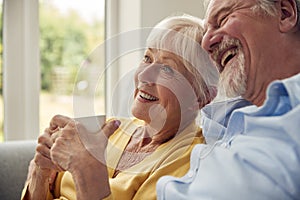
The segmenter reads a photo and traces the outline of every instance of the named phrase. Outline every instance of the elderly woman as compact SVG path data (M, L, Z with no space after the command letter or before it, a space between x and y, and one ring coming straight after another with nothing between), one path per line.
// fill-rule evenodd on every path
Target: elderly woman
M202 35L201 20L191 16L183 16L168 17L153 28L147 40L147 48L140 66L136 69L134 100L132 107L132 113L136 119L116 119L108 121L97 135L90 135L78 122L63 116L55 116L52 120L49 127L39 139L35 157L31 163L27 183L22 195L22 199L100 199L104 198L113 199L156 199L155 185L160 176L169 175L180 177L184 175L189 169L190 152L195 144L204 142L201 130L195 123L200 108L210 102L215 95L214 86L219 76L209 62L207 56L200 46Z

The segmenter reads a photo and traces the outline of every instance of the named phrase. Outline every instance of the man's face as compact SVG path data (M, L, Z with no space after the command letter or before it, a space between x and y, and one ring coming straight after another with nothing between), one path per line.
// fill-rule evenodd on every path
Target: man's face
M276 30L275 17L260 14L260 11L254 12L253 8L256 4L256 0L211 0L209 4L206 16L205 34L202 43L203 48L207 50L211 57L218 67L221 73L219 90L226 89L225 93L230 97L241 95L254 103L262 101L261 93L265 94L266 82L271 74L272 61L274 48L270 42L274 40L274 33Z

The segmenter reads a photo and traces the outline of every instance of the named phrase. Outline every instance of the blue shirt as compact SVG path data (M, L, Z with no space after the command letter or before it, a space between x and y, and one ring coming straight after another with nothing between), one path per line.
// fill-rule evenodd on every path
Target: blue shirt
M196 145L191 155L191 166L189 171L183 178L176 178L169 176L162 177L157 184L157 195L158 199L186 199L190 200L195 199L224 199L233 200L237 199L250 200L258 200L262 199L279 200L300 199L300 74L287 79L273 82L268 88L267 93L267 98L263 106L259 107L253 106L249 106L234 110L229 118L228 123L223 123L223 133L220 132L220 128L211 128L206 127L204 118L204 127L205 136L211 139L212 143ZM213 123L222 128L222 123L216 121L208 123L213 127ZM215 142L213 138L220 138L221 133L221 139Z
M252 105L250 102L245 100L240 97L236 97L238 98L235 98L224 101L217 102L209 104L202 109L201 112L201 116L202 120L201 122L203 133L204 136L207 144L213 144L219 140L223 137L227 128L228 121L233 111L239 108L241 108L247 106Z

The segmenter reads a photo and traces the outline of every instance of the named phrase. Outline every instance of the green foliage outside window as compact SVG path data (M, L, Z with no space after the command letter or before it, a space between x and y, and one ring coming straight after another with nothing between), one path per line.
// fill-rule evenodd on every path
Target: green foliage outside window
M71 93L77 70L82 62L94 48L102 42L104 38L104 23L95 20L92 24L85 21L74 11L70 12L66 15L61 14L54 6L49 8L49 4L46 8L41 5L40 8L40 55L41 59L40 61L42 78L41 79L41 85L42 89L47 91L51 90L53 72L54 68L63 68L69 72L69 84L67 86L67 93Z
M48 4L46 5L40 2L39 15L40 41L39 39L40 57L41 83L41 88L44 93L55 92L55 88L53 91L53 73L56 71L63 71L67 72L67 78L65 85L60 85L61 88L64 88L64 95L68 95L72 94L75 80L80 66L81 64L96 47L104 41L104 22L95 19L92 23L84 21L80 15L75 11L64 14L60 13L58 9ZM3 56L2 46L3 42L2 25L2 2L0 5L0 93L2 95L3 76L2 64ZM0 142L3 141L3 124L2 117L0 117ZM0 102L4 103L0 94Z

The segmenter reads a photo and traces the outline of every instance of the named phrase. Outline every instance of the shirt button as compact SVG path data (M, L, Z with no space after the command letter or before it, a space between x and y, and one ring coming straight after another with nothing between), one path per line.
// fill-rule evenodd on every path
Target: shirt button
M189 171L187 175L189 176L187 177L191 177L189 178L193 177L194 174L193 171Z
M226 144L225 142L221 144L220 147L227 148L227 142Z

